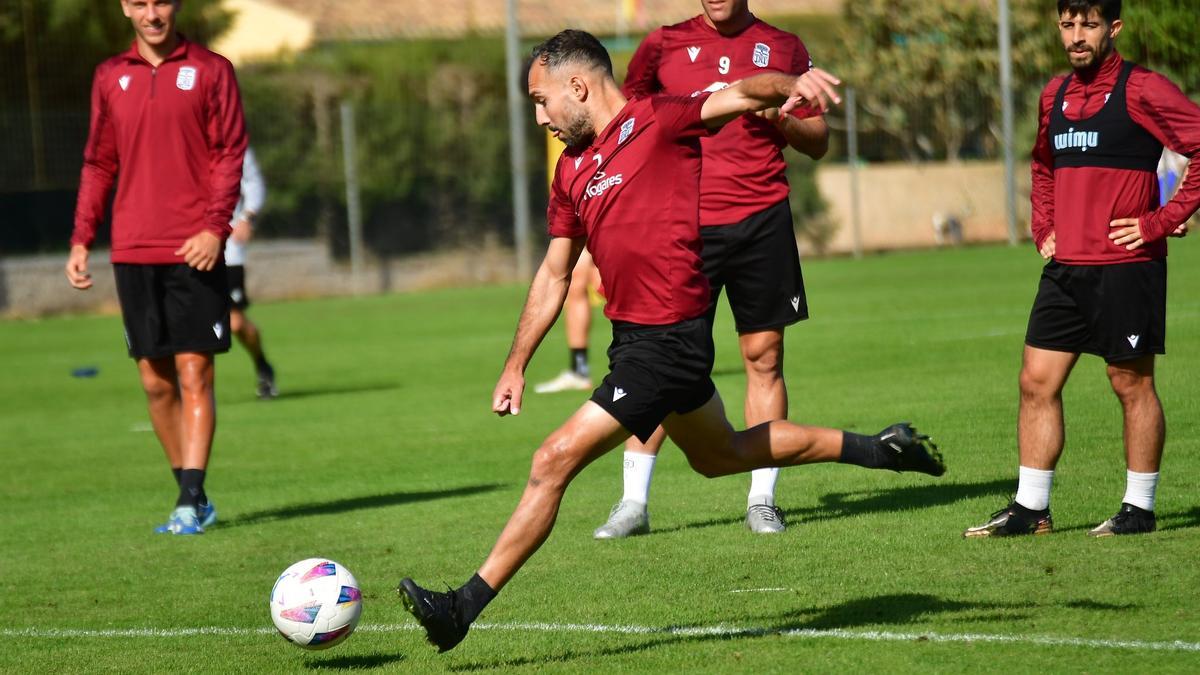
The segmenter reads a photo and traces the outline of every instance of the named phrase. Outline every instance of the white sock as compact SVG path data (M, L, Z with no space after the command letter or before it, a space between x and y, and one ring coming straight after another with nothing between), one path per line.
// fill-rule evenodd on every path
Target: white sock
M1026 508L1037 511L1044 510L1048 507L1054 470L1041 470L1020 466L1018 488L1015 501Z
M1124 502L1148 511L1154 511L1155 503L1156 488L1159 477L1159 472L1149 473L1140 473L1127 470L1127 486L1123 501Z
M623 501L632 501L644 504L648 504L648 493L655 463L656 455L625 451L623 463L623 480L624 488Z
M756 469L751 472L751 484L748 496L748 505L761 504L774 505L774 497L775 487L779 473L779 468L775 467Z

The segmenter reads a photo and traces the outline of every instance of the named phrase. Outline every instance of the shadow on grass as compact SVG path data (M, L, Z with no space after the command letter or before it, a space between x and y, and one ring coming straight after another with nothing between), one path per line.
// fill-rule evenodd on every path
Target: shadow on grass
M573 661L631 654L671 645L778 636L783 634L810 631L820 632L851 629L863 626L889 625L904 628L918 637L923 631L919 623L939 615L956 614L955 621L960 623L996 620L1020 620L1027 617L1040 606L1061 606L1089 610L1122 611L1129 609L1129 605L1112 605L1084 600L1059 604L1032 605L1027 602L981 602L946 599L927 594L908 593L859 598L827 607L803 608L772 616L730 619L713 623L726 625L752 623L762 623L759 627L705 634L696 634L712 625L682 625L666 627L629 644L596 649L566 650L558 653L499 660L481 660L450 666L450 670L467 672L503 668L567 664Z
M1200 507L1195 507L1187 511L1179 512L1169 512L1162 515L1162 520L1166 520L1166 526L1159 529L1163 530L1170 530L1200 527Z
M908 486L892 489L822 494L819 506L796 509L785 509L785 516L791 523L811 523L871 513L892 512L900 510L926 508L994 494L1002 499L1011 493L1013 482L1010 478L976 483L934 483L917 486ZM725 518L713 519L653 530L659 533L741 523L743 519L741 514Z
M370 655L339 657L328 659L314 659L306 662L306 667L310 670L365 670L379 668L404 661L406 657L400 654L374 654Z
M439 490L416 492L403 492L348 498L329 501L294 504L276 508L247 513L221 522L222 528L257 524L272 521L320 515L327 515L365 509L468 496L490 492L502 488L504 484L494 483Z
M401 389L403 385L398 382L377 382L352 385L336 385L295 389L289 388L283 388L274 400L279 401L296 400L309 398L389 391ZM272 399L262 399L252 396L247 396L224 402L230 405L254 403L269 403Z
M1167 531L1200 527L1200 507L1195 507L1187 511L1156 512L1158 525L1158 531ZM1078 525L1062 526L1055 524L1054 533L1060 534L1090 531L1102 522L1102 518L1096 518L1094 522L1086 522Z
M379 382L354 385L332 386L303 389L282 389L276 399L283 400L298 399L325 396L332 396L348 394L378 392L400 389L402 385L398 382Z

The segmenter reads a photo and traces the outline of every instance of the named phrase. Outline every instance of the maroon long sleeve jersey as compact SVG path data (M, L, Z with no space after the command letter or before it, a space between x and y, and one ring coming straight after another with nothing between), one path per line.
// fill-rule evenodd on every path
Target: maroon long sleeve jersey
M1032 232L1038 249L1053 232L1055 239L1055 260L1066 264L1097 265L1157 259L1166 256L1166 237L1200 208L1200 171L1192 170L1172 200L1159 209L1158 185L1155 169L1163 145L1191 159L1200 151L1200 108L1162 75L1126 62L1114 51L1094 73L1062 75L1052 79L1040 95L1039 128L1032 155ZM1145 245L1132 251L1109 240L1111 220L1139 217Z
M94 74L91 102L91 120L76 210L72 245L91 246L115 181L117 185L112 217L112 261L119 263L164 264L184 262L174 252L188 239L206 229L224 240L230 232L230 219L239 197L242 166L247 140L240 96L232 64L222 56L181 38L178 47L156 68L138 54L136 46L99 64Z
M799 75L813 67L808 52L799 38L757 19L733 36L722 35L700 15L683 22L654 30L642 41L630 63L622 91L630 98L660 94L688 96L701 91L717 91L736 81L767 71ZM726 124L716 135L702 139L703 163L701 179L700 220L701 227L735 224L789 197L789 186L785 176L787 165L781 151L788 143L776 124L748 113ZM801 118L821 115L818 109L806 107L795 109L791 115Z

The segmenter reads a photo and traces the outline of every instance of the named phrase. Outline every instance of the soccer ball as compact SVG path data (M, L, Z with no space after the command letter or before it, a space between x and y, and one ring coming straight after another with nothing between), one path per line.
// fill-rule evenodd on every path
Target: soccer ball
M324 558L310 558L291 565L278 578L272 590L270 608L273 621L279 632L289 641L306 649L327 649L345 640L355 629L362 611L361 593L355 578L344 566Z

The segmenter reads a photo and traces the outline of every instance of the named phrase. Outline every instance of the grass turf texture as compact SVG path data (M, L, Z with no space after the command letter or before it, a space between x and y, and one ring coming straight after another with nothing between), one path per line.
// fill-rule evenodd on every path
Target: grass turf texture
M1084 532L1117 510L1124 487L1120 414L1098 358L1082 358L1065 393L1068 446L1058 471L1052 505L1058 533L1035 539L965 541L959 534L1007 502L1015 488L1016 381L1025 322L1041 264L1030 248L980 248L808 262L805 269L813 318L787 331L787 371L793 419L873 433L893 421L910 418L942 444L951 470L942 480L826 464L783 471L777 493L791 525L782 537L753 536L741 526L748 477L703 480L671 445L663 452L652 489L652 536L600 543L590 538L620 494L620 452L610 453L582 473L567 493L553 536L487 611L461 647L441 657L425 644L392 591L405 574L428 586L463 583L481 563L521 493L532 449L583 400L585 394L528 395L519 418L495 419L489 401L525 292L516 286L254 306L284 393L273 403L254 400L252 365L239 349L218 359L219 425L208 485L222 522L201 538L152 535L173 504L175 489L149 425L133 366L125 356L117 317L80 317L0 323L2 442L0 558L1 671L299 672L342 669L591 672L993 671L1182 672L1200 670L1200 652L1078 643L838 639L828 632L1075 638L1101 641L1200 642L1196 553L1200 544L1200 432L1194 386L1200 360L1200 251L1184 240L1171 256L1168 356L1160 360L1159 387L1169 423L1156 535L1093 540ZM276 575L292 561L324 555L348 565L363 586L365 607L359 633L329 652L305 653L269 632L268 595ZM744 385L731 319L723 309L718 322L715 381L736 424ZM749 629L746 634L588 632L514 627L518 623ZM556 374L567 363L561 328L554 329L527 373L529 385ZM54 629L109 630L233 628L228 634L115 637L48 633ZM597 313L591 360L603 374L608 325ZM96 378L71 378L73 367L98 366ZM793 629L813 629L815 637L780 635Z

